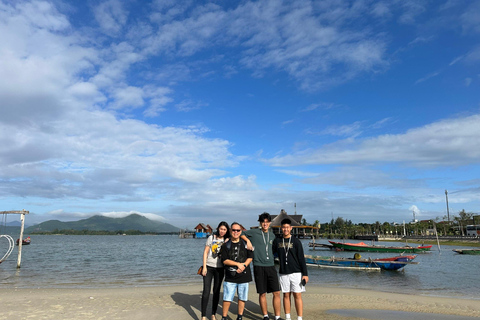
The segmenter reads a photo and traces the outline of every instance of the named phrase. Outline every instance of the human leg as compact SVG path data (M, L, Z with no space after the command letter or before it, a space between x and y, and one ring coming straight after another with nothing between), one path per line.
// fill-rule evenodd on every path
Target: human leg
M231 302L229 301L223 301L222 308L223 308L222 317L225 318L227 317L229 309Z
M275 316L280 316L281 312L281 306L280 291L275 291L277 292L273 292L273 304L274 312Z
M280 291L280 287L277 270L273 265L272 267L264 267L264 275L267 280L266 283L267 287L265 292L273 294L272 303L274 311L274 316L279 317L281 313L281 304Z
M203 289L201 301L201 313L202 317L206 317L206 311L208 303L211 287L212 279L214 275L213 274L212 268L207 266L207 273L203 278Z
M224 275L224 268L215 268L213 280L213 288L212 309L212 315L216 314L219 301L220 291Z
M222 314L223 318L227 317L230 305L233 300L237 286L237 284L229 282L224 282L223 304L223 310Z
M285 292L287 293L283 293L283 300L284 310L285 314L290 314L291 312L291 301L290 296L291 298L291 293L289 292Z
M266 297L266 293L261 293L263 294L259 294L259 304L261 308L262 314L263 315L268 315L267 302Z
M242 319L245 307L245 304L248 299L248 294L249 284L247 283L240 283L242 284L238 284L238 315L237 319Z
M254 275L256 288L259 295L259 304L261 309L262 315L267 316L268 316L267 302L266 298L267 292L267 287L268 279L265 273L265 267L258 266L254 266Z
M299 317L303 317L303 302L301 292L294 292L293 294L295 302L295 306L297 314Z
M240 316L242 316L245 308L245 301L241 300L238 300L238 310L237 314Z

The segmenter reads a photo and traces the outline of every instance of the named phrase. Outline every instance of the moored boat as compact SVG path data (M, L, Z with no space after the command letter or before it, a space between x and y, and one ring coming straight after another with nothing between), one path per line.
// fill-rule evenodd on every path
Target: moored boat
M22 240L22 245L29 245L31 243L31 239L28 235L28 237ZM20 239L17 239L16 242L17 245L19 245L19 243Z
M308 246L314 250L319 248L324 249L334 250L335 249L333 245L329 244L320 243L310 242L309 242Z
M379 271L383 270L390 271L395 271L400 269L404 267L409 264L418 264L418 262L406 261L384 261L373 259L363 259L331 257L314 256L310 255L305 255L305 258L307 266L315 266L323 268L351 269L356 270Z
M409 262L414 260L417 256L418 255L402 255L400 256L391 257L383 258L379 258L373 260L375 261L400 261Z
M480 255L480 249L453 249L453 251L460 254L475 255Z
M371 252L378 252L401 253L421 253L430 251L432 245L412 247L413 246L394 246L372 245L368 245L363 242L357 243L343 243L339 242L329 241L334 247L340 250L348 251Z

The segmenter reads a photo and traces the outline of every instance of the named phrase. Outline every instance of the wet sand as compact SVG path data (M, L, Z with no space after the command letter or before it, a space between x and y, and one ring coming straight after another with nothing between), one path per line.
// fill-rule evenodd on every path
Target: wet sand
M33 319L175 319L200 319L200 300L202 287L198 285L190 286L173 286L107 289L98 288L90 289L1 289L0 294L0 319L16 320ZM466 316L480 318L480 301L476 300L410 295L353 289L331 288L311 285L303 295L305 320L316 319L382 319L385 315L402 316L402 312L408 312L408 319L447 319L443 317L435 317L435 314L455 316L460 316L459 320ZM254 284L251 284L244 319L261 319L260 310ZM230 319L236 319L236 303L232 303L229 315ZM271 294L268 298L270 315L272 319ZM296 314L292 305L292 319L296 319ZM220 305L218 312L223 311ZM222 318L218 314L217 319ZM282 319L284 314L282 308Z

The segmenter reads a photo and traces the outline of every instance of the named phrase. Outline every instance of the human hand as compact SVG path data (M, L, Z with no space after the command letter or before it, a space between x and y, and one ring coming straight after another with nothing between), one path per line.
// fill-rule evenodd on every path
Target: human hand
M243 263L238 263L237 266L237 273L243 273L246 267L245 266Z

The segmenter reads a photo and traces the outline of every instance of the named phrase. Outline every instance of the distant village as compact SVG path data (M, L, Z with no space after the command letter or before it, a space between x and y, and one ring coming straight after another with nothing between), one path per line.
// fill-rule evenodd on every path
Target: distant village
M401 223L393 222L389 222L361 223L353 224L351 220L345 220L340 217L333 219L329 222L321 223L317 220L311 224L307 223L303 216L298 214L289 215L286 211L282 209L279 215L272 215L271 229L275 235L281 236L281 221L286 218L292 220L292 235L301 238L339 238L369 240L378 240L379 238L387 240L392 240L404 238L426 238L435 236L456 238L463 237L480 238L480 215L469 213L464 210L460 211L458 215L452 215L451 219L446 216L441 219L440 218L424 220L418 220L414 218L410 221ZM208 224L200 223L191 231L182 230L179 237L186 238L205 238L212 234L215 230ZM243 231L248 229L244 226L242 226ZM249 229L258 228L258 226L253 226Z
M281 221L287 218L291 220L292 224L292 234L299 238L310 238L314 235L318 235L320 227L318 226L301 224L304 222L303 215L293 214L295 215L288 215L286 211L282 209L279 215L271 215L272 221L270 226L273 232L277 236L281 236ZM182 237L187 238L191 237L196 238L206 238L215 231L209 224L199 223L192 232L184 232L179 235ZM243 230L248 230L242 224L241 226ZM258 226L254 226L250 229L258 228Z

